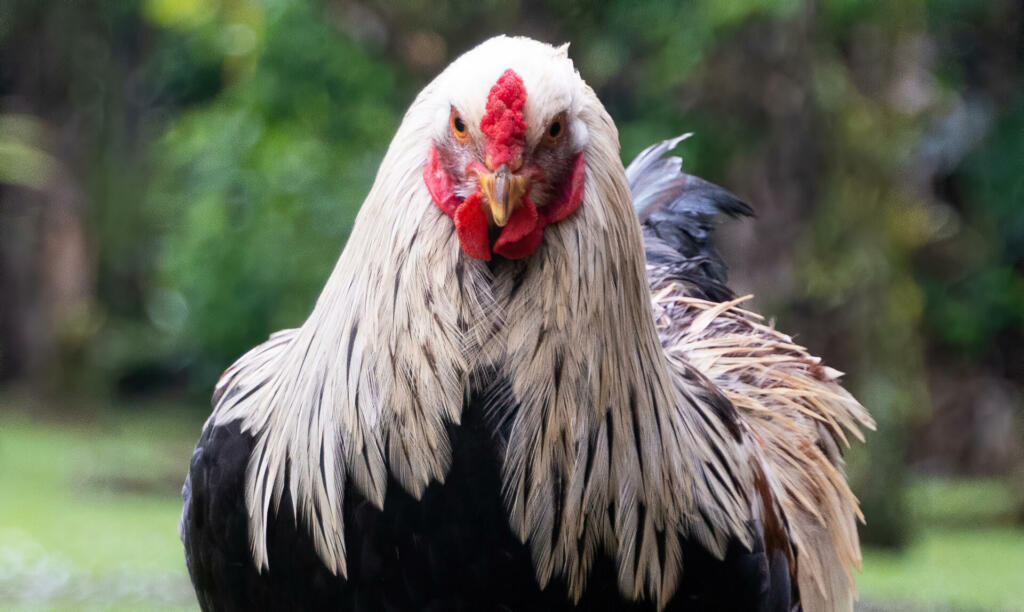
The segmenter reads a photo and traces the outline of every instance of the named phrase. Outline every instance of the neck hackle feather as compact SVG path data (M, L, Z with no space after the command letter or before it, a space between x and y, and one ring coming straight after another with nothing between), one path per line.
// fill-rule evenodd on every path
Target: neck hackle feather
M836 382L837 375L734 301L718 303L695 298L684 283L669 279L651 290L643 242L612 119L573 67L566 50L523 39L498 38L464 55L422 91L406 113L334 270L308 319L300 328L277 333L229 367L217 387L212 423L240 422L256 441L247 472L246 498L254 563L267 568L266 525L288 486L295 513L312 535L318 554L334 573L346 575L342 500L351 486L377 507L383 507L389 476L417 499L432 482L443 482L451 459L447 427L459 423L466 396L488 396L494 417L510 421L502 471L509 526L530 547L539 584L558 576L566 580L571 595L578 598L597 554L609 554L616 560L621 593L664 603L672 596L685 565L677 536L686 535L721 556L730 537L749 543L752 521L786 526L797 550L800 588L819 593L825 607L804 609L843 609L853 592L850 569L859 563L854 500L840 471L839 444L871 419ZM505 108L493 130L512 126L527 142L539 139L540 122L522 122L546 106L555 112L570 108L586 163L582 202L570 217L547 227L538 250L525 259L489 265L460 251L452 220L434 204L422 178L430 141L446 123L453 96L468 87L482 103L501 70L511 66L531 93L522 111ZM471 125L491 109L462 109Z

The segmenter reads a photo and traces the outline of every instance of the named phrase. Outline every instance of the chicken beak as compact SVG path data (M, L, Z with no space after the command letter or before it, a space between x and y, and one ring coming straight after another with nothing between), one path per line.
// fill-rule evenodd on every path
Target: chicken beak
M478 177L483 194L487 200L492 220L497 227L504 227L513 213L521 204L527 189L528 177L512 174L507 165L503 164L492 173L479 173Z

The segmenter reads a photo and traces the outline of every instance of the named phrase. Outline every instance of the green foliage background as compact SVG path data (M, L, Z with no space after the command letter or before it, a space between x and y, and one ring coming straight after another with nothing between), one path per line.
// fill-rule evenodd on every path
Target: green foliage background
M42 392L99 397L168 394L202 407L217 376L233 359L277 329L301 324L343 246L351 224L404 110L419 89L460 52L497 33L526 34L555 43L571 40L570 54L618 123L625 161L654 141L695 130L682 147L688 170L726 186L754 205L759 219L722 227L719 238L738 290L756 293L758 307L848 376L848 384L880 422L867 450L852 453L851 469L868 518L867 540L897 546L913 533L905 492L912 473L1007 477L1019 473L1024 342L1024 8L1009 0L915 0L881 3L834 0L553 1L407 2L328 0L176 0L49 2L9 0L0 5L0 270L0 381ZM86 237L70 271L76 292L46 289L56 268L46 236L70 223Z

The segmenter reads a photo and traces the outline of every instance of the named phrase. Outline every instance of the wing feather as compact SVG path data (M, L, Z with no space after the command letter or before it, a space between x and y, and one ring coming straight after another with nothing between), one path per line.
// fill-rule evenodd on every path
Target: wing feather
M726 286L726 266L713 246L712 239L716 219L720 213L734 218L753 215L753 209L730 192L698 177L682 172L683 159L666 154L678 144L692 135L685 135L655 144L641 152L626 169L635 210L643 228L645 253L648 263L656 265L693 285L703 296L722 301L732 295Z
M842 448L848 446L848 433L863 441L861 430L875 428L869 413L839 384L840 373L826 366L755 313L740 307L750 296L735 299L726 285L726 266L711 244L715 217L721 213L732 217L752 215L751 208L722 188L682 172L682 159L665 155L688 135L656 144L642 152L627 169L637 215L643 226L648 275L659 334L668 354L700 372L737 409L744 430L756 444L752 459L769 486L758 493L779 505L786 522L785 536L796 553L797 580L803 610L852 610L855 593L853 571L862 562L855 521L864 520L843 471Z

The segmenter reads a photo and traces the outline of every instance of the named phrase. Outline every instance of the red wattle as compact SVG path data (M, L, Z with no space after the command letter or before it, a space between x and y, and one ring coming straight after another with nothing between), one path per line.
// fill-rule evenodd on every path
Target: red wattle
M486 216L481 207L482 196L479 192L475 192L466 198L458 207L455 212L454 217L456 232L463 250L471 257L484 260L491 260L491 255L488 234L488 224Z
M450 217L454 217L459 201L457 197L452 190L452 179L441 163L438 151L432 144L428 149L427 161L424 167L423 177L429 192L436 205L446 214Z
M573 165L569 176L563 185L558 195L546 206L542 210L542 215L548 224L562 220L578 208L583 198L585 171L585 162L584 153L580 152L573 158Z
M536 224L533 230L527 235L515 242L505 244L499 247L497 243L493 252L508 259L519 259L527 256L534 252L539 245L543 237L544 226L542 222Z
M537 209L528 197L524 196L520 207L515 210L496 241L494 247L493 252L509 259L517 259L527 256L535 250L542 239L545 222L539 215Z
M512 214L495 242L494 248L496 253L504 246L518 241L533 232L537 227L539 220L538 212L535 206L528 198L524 196L520 205Z

